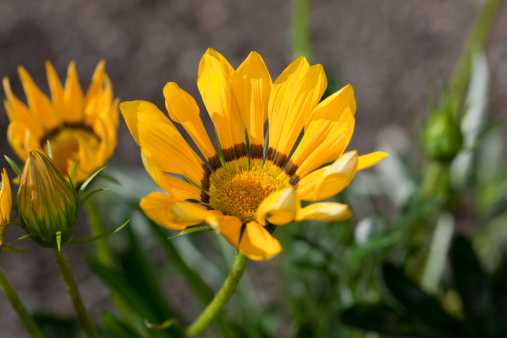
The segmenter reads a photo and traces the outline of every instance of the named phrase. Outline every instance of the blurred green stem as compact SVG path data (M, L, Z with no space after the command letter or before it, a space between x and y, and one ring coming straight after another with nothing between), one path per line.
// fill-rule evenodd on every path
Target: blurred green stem
M89 337L98 337L97 333L89 315L83 303L76 283L71 270L67 259L64 253L53 247L53 253L56 261L61 273L63 279L66 285L68 293L71 299L79 321L88 338Z
M191 337L197 336L203 332L207 326L209 326L218 314L223 308L234 293L241 278L244 272L248 259L246 256L238 252L233 264L231 271L224 284L207 307L201 314L186 330L186 336Z
M305 55L309 63L311 62L312 52L309 13L309 0L292 0L292 21L291 25L292 53L293 60Z
M89 199L84 204L86 212L89 222L92 234L92 236L96 236L101 234L105 232L100 216L96 208L91 199ZM106 266L111 267L113 263L112 255L108 244L106 237L99 240L94 241L94 244L96 251L97 258L99 262Z
M20 300L16 292L12 286L2 270L0 268L0 284L4 291L12 306L16 312L19 317L22 321L32 337L44 337L39 328Z
M450 86L452 91L456 97L462 103L464 99L469 83L473 58L476 53L483 49L488 38L493 24L503 2L503 0L485 0L478 15L474 25L464 46L450 80Z
M106 231L99 213L92 200L90 199L85 202L84 206L90 226L92 237L102 234ZM94 241L97 260L103 265L107 267L113 267L114 261L108 242L107 237ZM132 320L131 313L128 309L128 306L122 297L115 290L111 290L111 297L117 309L126 320Z
M422 198L426 200L433 199L437 197L447 197L450 187L450 164L442 162L431 161L428 165L426 169L425 174L422 185L421 192Z

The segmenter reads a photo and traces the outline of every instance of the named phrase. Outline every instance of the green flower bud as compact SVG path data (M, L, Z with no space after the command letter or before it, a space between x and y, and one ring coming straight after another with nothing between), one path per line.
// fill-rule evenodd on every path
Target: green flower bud
M18 212L22 228L30 235L33 240L42 246L52 248L56 248L67 242L73 233L78 213L78 198L75 188L64 177L49 157L39 149L30 152L24 167L17 196Z
M455 158L462 149L463 145L463 136L461 130L461 126L454 117L452 111L448 110L442 113L437 111L433 111L429 119L422 132L422 146L425 156L430 159L435 161L449 163Z

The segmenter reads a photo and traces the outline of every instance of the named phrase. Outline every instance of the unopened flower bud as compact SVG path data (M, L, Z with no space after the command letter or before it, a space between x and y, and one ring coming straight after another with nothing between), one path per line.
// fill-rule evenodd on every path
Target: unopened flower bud
M25 164L21 178L17 199L18 205L18 212L23 229L29 234L34 241L45 247L56 248L68 241L74 230L78 212L78 196L72 184L67 181L50 158L40 150L30 152Z
M430 117L422 133L422 146L426 157L435 161L448 163L454 159L462 149L463 145L463 138L460 125L452 115L448 112L441 113L433 112Z
M10 215L12 207L12 198L10 184L9 179L7 173L4 168L1 174L1 181L2 181L0 193L0 246L2 245L5 234L6 224L10 222Z

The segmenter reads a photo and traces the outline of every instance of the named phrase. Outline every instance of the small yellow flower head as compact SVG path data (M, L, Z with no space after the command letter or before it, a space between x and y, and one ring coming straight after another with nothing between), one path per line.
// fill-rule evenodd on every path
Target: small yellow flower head
M65 177L71 174L77 161L78 165L74 180L76 185L85 181L111 157L115 148L117 140L118 114L118 100L114 98L111 82L105 70L105 62L101 61L97 66L87 92L83 92L77 74L75 63L71 62L68 68L67 77L63 85L51 62L46 62L46 69L51 97L46 96L38 87L24 67L18 67L19 76L27 99L26 104L14 95L7 77L3 78L3 86L6 98L4 103L10 123L8 129L7 138L11 146L22 161L26 161L30 151L40 148L47 152L48 142L52 152L52 158L55 164Z
M31 237L37 243L45 247L58 248L57 234L60 234L61 244L67 242L73 233L78 213L78 196L72 184L67 181L54 163L41 149L30 152L26 161L21 178L17 199L18 205L18 212L22 227Z
M10 185L6 170L4 168L1 174L2 182L0 193L0 247L2 244L5 234L6 227L5 224L10 222L10 215L12 207L12 198Z

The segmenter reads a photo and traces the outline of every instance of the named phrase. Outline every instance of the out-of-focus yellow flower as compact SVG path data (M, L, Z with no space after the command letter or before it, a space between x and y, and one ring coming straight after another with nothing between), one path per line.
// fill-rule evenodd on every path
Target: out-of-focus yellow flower
M41 150L34 150L29 152L22 174L17 198L18 208L18 214L20 218L21 226L31 237L37 243L45 247L58 248L57 236L59 232L62 245L67 242L73 233L78 213L78 197L76 191L71 183L67 181L51 159Z
M113 100L113 92L111 82L105 71L105 62L101 61L97 66L87 93L84 95L80 85L74 61L70 63L64 88L54 68L50 62L46 63L47 74L51 95L51 100L38 88L26 70L21 66L17 69L26 95L28 106L20 101L12 92L8 78L3 78L3 85L6 96L5 105L10 122L7 135L10 144L20 158L25 162L30 151L42 147L47 153L47 141L49 140L53 159L57 167L64 175L72 173L76 160L79 166L73 183L78 184L85 180L112 156L117 140L118 112L118 100Z
M9 223L10 219L10 215L12 207L12 197L10 183L5 169L4 168L1 174L2 184L0 192L0 246L2 245L5 234L6 227L5 224Z
M182 125L194 141L205 161L193 151L170 120L153 104L143 101L124 102L119 105L131 133L140 148L145 169L167 194L155 192L141 200L140 205L148 217L169 229L180 230L205 221L249 258L257 260L269 259L281 251L281 245L264 226L271 225L284 225L303 220L342 221L352 216L349 208L343 204L329 202L315 203L301 209L300 200L317 201L334 196L349 184L357 171L372 166L388 155L382 151L359 157L355 151L343 153L353 134L356 106L353 88L349 85L319 103L328 83L322 65L310 66L304 56L293 62L273 84L269 73L260 55L254 52L235 70L224 57L210 48L202 57L199 67L197 84L207 110L214 124L222 155L217 155L199 116L199 109L193 98L174 83L168 83L163 90L167 109L172 120ZM267 119L269 126L269 141L264 147L265 123ZM291 152L303 128L304 135L291 157ZM185 181L172 177L169 173L185 176ZM333 161L330 165L318 169L323 165Z

